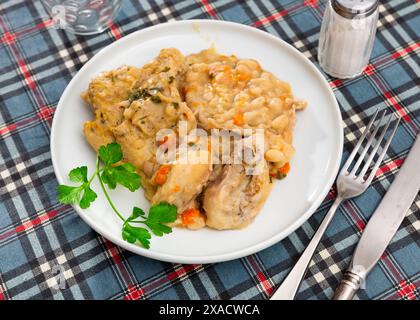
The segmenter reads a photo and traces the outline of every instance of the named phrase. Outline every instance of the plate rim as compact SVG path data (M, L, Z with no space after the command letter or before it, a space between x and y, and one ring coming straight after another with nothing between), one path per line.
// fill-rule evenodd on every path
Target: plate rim
M287 49L292 51L305 61L306 65L311 69L326 87L334 106L333 112L339 127L339 135L337 139L337 156L333 165L329 179L324 185L317 198L305 212L282 232L263 241L251 246L237 251L207 256L187 256L155 252L127 242L121 238L107 233L106 228L102 228L96 224L92 218L77 206L72 206L85 223L102 236L122 248L139 255L161 261L174 263L197 264L222 262L241 258L255 253L265 249L277 243L287 237L300 227L314 214L327 195L335 180L341 162L344 137L341 112L338 103L332 90L327 81L322 74L320 70L301 52L281 38L254 27L235 22L227 21L199 19L187 19L189 20L171 21L144 28L133 32L111 43L94 54L78 71L67 85L60 98L55 111L51 127L50 144L51 159L55 175L59 183L66 183L59 171L56 156L56 148L57 144L56 140L57 122L65 100L64 98L68 95L77 79L80 74L100 57L113 49L114 45L129 41L131 38L140 37L141 34L154 30L167 27L174 24L181 24L190 25L194 28L194 23L205 24L220 24L236 28L255 33L270 40L278 43Z

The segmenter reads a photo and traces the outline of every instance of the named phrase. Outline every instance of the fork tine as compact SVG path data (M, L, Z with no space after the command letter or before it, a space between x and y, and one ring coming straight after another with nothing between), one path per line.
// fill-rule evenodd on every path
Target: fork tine
M364 159L367 152L372 144L372 143L376 136L379 128L387 112L388 111L384 110L381 115L380 119L367 143L359 157L356 163L350 173L351 176L355 176L356 174L356 172L359 168L361 164Z
M370 129L377 116L379 112L379 108L377 108L374 115L366 127L362 135L359 139L356 145L346 161L341 170L341 172L345 172L346 171L353 160L357 152Z
M391 114L386 124L382 130L382 132L368 158L359 174L357 179L358 179L362 180L375 156L386 133L391 123L394 118Z
M366 180L365 183L369 185L372 181L376 174L376 172L381 164L384 157L388 148L389 148L391 141L392 141L397 129L401 119L399 116L392 130L392 132L383 149L382 152L376 162L369 176Z

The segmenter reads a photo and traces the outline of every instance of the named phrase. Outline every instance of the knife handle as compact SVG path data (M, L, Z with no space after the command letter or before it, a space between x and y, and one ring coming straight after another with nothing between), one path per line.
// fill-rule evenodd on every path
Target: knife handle
M349 270L344 273L343 278L339 286L336 290L332 299L335 300L352 300L356 292L357 292L364 280L364 278L360 276L356 273L351 271L352 270Z

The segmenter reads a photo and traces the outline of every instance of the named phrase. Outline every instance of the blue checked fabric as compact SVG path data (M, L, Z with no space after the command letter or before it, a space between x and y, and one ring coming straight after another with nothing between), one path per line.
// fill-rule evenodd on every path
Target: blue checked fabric
M76 36L54 28L51 20L40 1L9 1L0 2L0 263L0 299L267 299L297 260L334 199L333 189L316 213L299 229L281 242L257 254L230 262L206 265L179 265L160 262L134 255L115 246L89 228L71 207L56 202L56 180L51 163L49 142L52 118L60 96L68 83L85 62L101 49L120 37L146 27L167 21L199 18L228 20L254 26L279 37L296 47L318 66L316 54L320 25L326 1L309 0L253 1L147 1L123 0L123 6L110 30L95 36ZM342 206L320 245L297 295L297 299L330 299L337 285L366 223L388 188L408 152L420 125L419 57L420 49L420 28L419 1L381 1L379 25L371 60L363 75L351 80L339 80L326 76L339 102L344 122L344 159L352 148L375 109L382 106L403 119L374 184L362 196L347 202ZM358 292L356 299L419 299L420 271L419 228L420 196L417 196L399 230L380 261L369 276L366 289ZM64 284L55 277L56 273L64 277Z

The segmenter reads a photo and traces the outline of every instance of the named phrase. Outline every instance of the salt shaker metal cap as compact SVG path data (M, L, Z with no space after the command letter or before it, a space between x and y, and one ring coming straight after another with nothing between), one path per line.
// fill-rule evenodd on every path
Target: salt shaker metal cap
M359 18L368 16L374 12L378 6L378 1L376 0L332 0L332 6L337 13L342 16L348 18L353 19L357 17Z
M378 0L330 0L327 5L324 15L321 28L318 50L318 59L320 64L324 71L332 76L339 78L352 78L362 73L368 63L371 53L375 36L378 18Z

